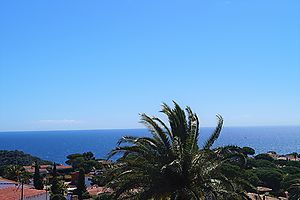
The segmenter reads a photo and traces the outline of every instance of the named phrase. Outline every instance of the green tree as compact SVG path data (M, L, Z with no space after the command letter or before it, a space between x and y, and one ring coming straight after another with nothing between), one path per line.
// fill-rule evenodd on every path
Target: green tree
M60 180L57 173L56 167L56 163L54 163L53 166L51 174L52 177L50 183L51 181L50 193L51 191L51 200L56 196L63 196L65 192L66 188L66 187L63 182L63 181Z
M86 191L85 178L85 172L83 168L80 168L78 176L78 178L76 186L77 187L75 191L74 189L74 194L77 194L79 199L80 200L84 199L83 198L84 193L86 193L87 189Z
M218 123L217 127L204 144L202 148L198 145L199 133L199 121L197 116L188 106L185 111L180 108L178 104L174 102L176 108L172 109L164 103L162 111L168 118L169 122L169 127L161 119L154 117L150 117L145 114L141 114L141 121L149 130L153 137L136 137L126 136L120 139L119 144L115 149L111 151L110 157L118 153L122 153L122 157L117 161L112 169L108 171L105 177L109 179L107 186L113 189L113 198L116 199L128 198L133 199L169 199L173 200L200 199L242 199L241 194L235 193L235 188L231 182L222 174L219 168L224 162L224 159L228 160L228 157L224 158L219 152L223 150L217 149L212 149L212 146L219 136L223 125L223 118L217 114Z
M85 172L89 172L96 168L100 167L100 165L96 160L92 152L86 152L82 154L72 154L67 156L67 160L68 159L65 163L72 166L74 170L79 170L80 168L84 168Z
M266 154L259 154L255 156L255 159L259 159L271 161L275 161L274 160L270 155Z
M254 172L255 173L265 186L266 186L273 189L275 191L273 192L278 192L280 188L281 184L282 179L283 181L283 176L280 172L275 169L269 168L257 168L259 169L254 169L253 173Z
M51 164L51 162L43 160L40 159L40 158L32 156L32 155L24 153L25 152L15 150L13 151L4 150L0 150L0 166L17 165L23 166L27 165L31 165L33 163L37 161L42 164Z
M268 160L262 159L248 159L248 161L247 165L251 167L260 168L277 168L275 164Z
M13 180L19 182L28 183L30 176L31 175L27 172L25 170L22 166L16 165L10 165L6 168L4 177L8 179Z
M247 156L249 155L253 156L255 154L255 150L253 148L249 147L243 147L242 149L242 153Z
M43 179L41 175L39 170L40 168L39 164L36 161L34 166L35 168L35 170L33 178L34 185L35 189L42 190L44 187L43 183Z

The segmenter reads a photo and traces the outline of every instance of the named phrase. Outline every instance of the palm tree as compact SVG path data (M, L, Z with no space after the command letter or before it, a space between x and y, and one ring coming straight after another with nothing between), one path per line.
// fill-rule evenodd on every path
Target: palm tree
M167 116L169 123L169 127L160 119L156 117L150 117L145 114L141 114L141 122L148 128L153 137L136 137L126 136L120 139L117 147L111 151L109 158L121 152L122 157L118 160L113 168L106 173L105 177L109 178L107 186L113 189L113 199L130 199L185 200L189 199L198 200L231 199L241 199L241 195L235 192L235 185L230 182L219 170L221 165L229 159L226 153L222 153L225 149L212 149L213 144L219 137L223 124L223 118L219 115L217 115L218 124L213 132L201 148L198 144L199 136L199 121L197 115L188 107L184 110L174 101L175 106L173 110L166 104L162 104L162 112Z
M29 173L25 171L25 170L22 166L16 165L12 165L8 166L5 172L5 177L11 180L12 180L22 183L20 182L26 183L28 182L30 177Z

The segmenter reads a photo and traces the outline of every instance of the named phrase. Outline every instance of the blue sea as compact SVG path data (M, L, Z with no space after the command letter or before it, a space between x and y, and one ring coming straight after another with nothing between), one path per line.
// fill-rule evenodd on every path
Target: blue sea
M65 163L67 155L75 153L81 153L89 151L93 152L97 158L106 158L108 152L116 146L118 139L125 135L141 136L150 135L146 129L122 129L117 130L93 130L59 131L37 131L15 132L0 132L0 150L20 150L47 160L54 161L60 163ZM263 153L271 150L281 154L296 152L300 153L300 126L284 126L280 127L226 127L223 129L219 139L215 144L215 146L229 145L249 146L255 149L257 153ZM201 128L200 133L200 145L202 145L205 140L213 130L213 128Z

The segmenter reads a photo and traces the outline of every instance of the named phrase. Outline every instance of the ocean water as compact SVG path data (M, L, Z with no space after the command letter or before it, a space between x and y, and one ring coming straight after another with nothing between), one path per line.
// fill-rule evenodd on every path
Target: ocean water
M88 151L92 151L97 158L106 158L108 152L116 146L118 139L125 135L141 136L150 135L146 129L125 129L123 130L92 130L70 131L41 131L19 132L0 132L0 150L21 150L25 152L44 159L60 163L64 163L66 160L66 156L73 153L82 153ZM300 126L284 126L280 127L224 127L218 140L215 144L215 146L229 145L249 146L255 149L257 153L263 153L271 150L281 154L296 152L300 153ZM205 140L213 130L213 128L201 128L200 133L200 139L199 144L202 145Z

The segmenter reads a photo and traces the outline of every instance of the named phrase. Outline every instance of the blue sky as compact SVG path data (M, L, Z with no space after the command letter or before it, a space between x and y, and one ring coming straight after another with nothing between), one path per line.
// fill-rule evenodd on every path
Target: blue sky
M214 126L216 113L222 114L225 119L225 126L296 125L300 125L300 0L256 0L164 1L137 1L131 0L113 1L63 1L59 0L43 1L12 1L0 1L0 130L45 130L70 129L140 128L138 113L144 112L148 114L162 116L159 112L161 102L171 103L174 99L183 106L188 105L199 115L203 126Z

